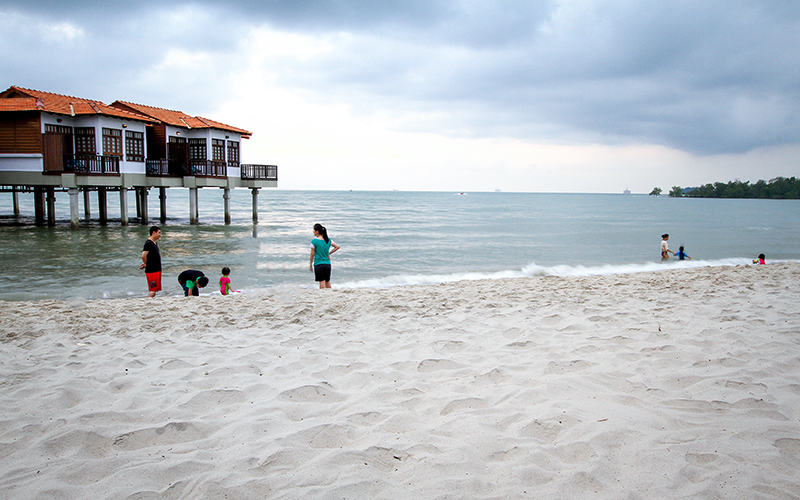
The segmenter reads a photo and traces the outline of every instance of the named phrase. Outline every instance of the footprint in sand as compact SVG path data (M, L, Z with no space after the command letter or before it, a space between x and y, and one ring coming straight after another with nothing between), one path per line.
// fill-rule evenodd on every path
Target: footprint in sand
M524 437L533 439L541 443L552 443L565 428L565 426L561 424L552 422L543 422L537 420L520 429L520 435Z
M546 373L561 374L581 371L596 365L596 363L589 362L585 360L573 360L567 363L559 363L554 361L550 361L547 366Z
M140 449L152 446L160 446L202 440L207 435L194 424L189 422L172 422L162 427L141 429L128 433L117 436L113 442L113 446L127 451Z
M334 424L325 424L305 430L293 436L312 448L321 449L326 449L341 448L350 442L350 429L346 427Z
M330 403L343 401L346 398L342 395L337 393L330 388L319 385L306 385L285 391L279 394L278 398L285 401L319 403Z
M97 459L106 456L113 440L94 432L79 431L75 430L46 441L44 445L48 453L55 457L72 456Z
M438 352L448 353L449 352L459 352L464 350L467 344L461 341L437 341L432 344L433 348Z
M786 455L795 459L800 459L800 439L788 438L782 438L774 441L774 446L779 449L782 455Z
M255 476L260 477L272 475L280 471L291 471L304 464L309 462L319 455L316 451L296 449L290 450L282 450L272 454L248 472Z
M383 413L378 412L366 412L360 413L353 414L347 417L347 421L353 425L364 426L371 426L379 422L384 419Z
M449 360L439 359L426 359L421 362L418 366L418 371L423 373L427 372L431 372L443 370L454 370L463 367L459 364Z
M207 390L199 393L194 396L187 402L179 406L182 408L199 411L215 409L223 406L240 404L246 400L243 392L238 390Z
M466 398L452 401L446 405L444 409L440 413L440 415L447 415L457 411L486 408L487 404L485 400L480 398Z
M714 454L706 453L703 454L699 453L688 453L684 456L687 462L693 465L700 466L704 466L717 460L718 460L718 456Z

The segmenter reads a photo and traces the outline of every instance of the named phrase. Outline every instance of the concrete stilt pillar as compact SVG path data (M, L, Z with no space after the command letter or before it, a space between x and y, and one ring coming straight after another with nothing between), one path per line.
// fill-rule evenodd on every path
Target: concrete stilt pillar
M190 224L194 225L198 223L199 214L198 207L198 188L194 187L189 189L190 215Z
M83 191L84 210L85 216L85 221L89 221L91 217L90 189L88 188L84 188Z
M70 199L70 225L72 229L78 229L79 225L79 192L78 188L69 188L68 192Z
M126 187L120 187L120 210L121 226L127 226L129 222L128 219L128 197L127 195L128 191Z
M148 194L148 190L145 186L141 188L137 188L140 190L140 195L141 199L140 203L141 211L141 224L146 226L149 222L148 217L148 205L147 200Z
M106 224L108 219L107 212L107 192L105 187L98 187L97 196L98 200L99 218L99 222L102 224Z
M167 201L166 192L166 187L159 187L160 212L160 221L162 224L166 222L167 216L167 208L166 199Z
M35 225L44 225L45 217L45 193L44 188L39 186L34 186L34 199L35 221Z
M55 226L55 203L56 201L54 187L45 187L47 195L46 199L47 205L47 212L48 226Z
M258 196L259 188L251 188L252 194L252 203L253 219L253 223L256 224L258 223Z
M142 196L141 192L142 188L138 187L137 187L135 188L134 189L135 193L136 211L136 216L139 218L143 217L142 216Z
M227 226L231 224L230 203L230 197L231 199L230 190L231 189L225 188L223 190L224 214L224 222Z
M19 193L16 188L16 186L13 186L12 196L13 212L15 217L18 217L20 215L19 198Z

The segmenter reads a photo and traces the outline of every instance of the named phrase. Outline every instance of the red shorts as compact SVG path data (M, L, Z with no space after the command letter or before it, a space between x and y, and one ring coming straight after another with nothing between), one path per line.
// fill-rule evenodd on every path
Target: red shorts
M162 290L161 283L161 271L157 271L159 272L147 273L146 274L147 281L148 285L149 292L156 292Z

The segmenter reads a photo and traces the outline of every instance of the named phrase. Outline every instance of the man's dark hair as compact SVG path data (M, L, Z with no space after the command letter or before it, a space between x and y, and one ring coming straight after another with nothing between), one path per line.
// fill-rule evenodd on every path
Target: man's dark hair
M198 278L197 283L199 287L204 288L208 285L209 281L209 279L205 276L201 276L203 277Z
M151 228L150 226L149 234L151 235L156 232L160 230L161 228L157 226L152 226Z

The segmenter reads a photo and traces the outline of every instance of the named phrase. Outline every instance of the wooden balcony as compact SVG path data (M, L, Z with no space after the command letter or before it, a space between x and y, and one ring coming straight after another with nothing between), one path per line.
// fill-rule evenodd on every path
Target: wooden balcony
M90 175L119 175L120 171L119 163L121 158L116 156L88 155L84 154L76 154L72 155L63 155L63 163L62 172Z
M271 180L278 181L278 167L275 165L265 165L243 164L240 166L241 170L241 180Z
M225 161L209 160L192 160L190 166L191 175L197 176L223 178L227 177L227 165Z
M154 160L148 159L146 162L146 176L179 176L179 172L174 174L170 173L170 164L169 160L163 159L158 159Z
M175 177L193 176L223 178L227 178L227 166L224 161L206 160L191 160L188 165L183 164L177 160L159 159L148 159L146 162L146 175L150 176Z
M161 159L153 160L148 159L146 163L146 176L174 177L195 176L202 177L227 178L227 164L222 161L208 160L202 161L192 160L189 166L182 165L176 160ZM240 164L241 180L263 180L278 181L278 167L273 165ZM232 164L229 166L237 166Z

